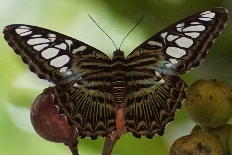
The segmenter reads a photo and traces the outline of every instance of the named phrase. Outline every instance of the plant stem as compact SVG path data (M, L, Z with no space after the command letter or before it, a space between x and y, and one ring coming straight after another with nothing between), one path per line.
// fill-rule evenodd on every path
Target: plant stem
M110 136L107 136L104 143L102 153L102 155L111 155L113 148L117 140L113 139L113 141Z

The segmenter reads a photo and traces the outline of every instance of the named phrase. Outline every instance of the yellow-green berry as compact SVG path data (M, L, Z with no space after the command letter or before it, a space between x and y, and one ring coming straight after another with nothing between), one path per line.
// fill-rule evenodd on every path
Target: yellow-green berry
M228 142L229 152L230 155L232 154L232 131L229 136Z
M185 101L186 108L190 116L195 123L203 128L213 128L221 126L227 123L228 121L232 116L232 88L226 84L221 82L218 82L214 80L198 80L189 87L187 93L187 97Z
M181 137L175 141L172 145L170 152L170 155L185 155L189 154L194 155L223 155L223 152L221 144L219 140L214 136L206 132L202 132L204 133L199 133L185 136Z
M207 132L213 135L218 138L218 141L219 139L222 145L223 149L223 151L224 155L229 155L230 153L232 154L231 150L232 146L231 144L228 143L230 143L230 139L232 135L232 125L230 124L225 124L225 125L215 128L209 128L208 127ZM196 134L200 132L204 132L205 131L202 131L206 129L202 129L200 126L196 125L192 130L191 134Z

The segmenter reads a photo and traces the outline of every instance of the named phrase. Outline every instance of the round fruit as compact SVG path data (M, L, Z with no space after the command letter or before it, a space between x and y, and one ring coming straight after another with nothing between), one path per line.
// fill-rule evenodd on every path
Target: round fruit
M185 103L187 110L190 116L195 123L203 128L209 128L207 127L213 128L221 126L227 123L228 121L232 116L232 88L225 84L225 83L214 81L216 80L198 80L189 87L187 93L187 99L186 97Z
M232 125L230 124L225 124L225 125L215 128L209 128L208 127L207 132L213 135L218 138L218 141L219 139L221 143L223 148L223 153L226 155L232 153L231 151L230 153L230 148L231 150L232 146L229 141L230 141L230 137L232 134ZM199 126L197 125L192 129L191 134L196 134L200 132L200 133L204 132L202 128Z
M229 138L228 142L229 154L231 155L232 153L232 131L231 134L230 133L228 140Z
M43 93L38 96L33 103L31 107L31 112L30 114L31 122L36 132L43 138L49 141L61 143L64 143L70 147L74 147L77 146L77 139L78 133L77 129L73 126L70 126L64 116L59 113L58 109L55 105L53 101L53 97L50 90L51 88L47 88L49 89L45 89Z
M170 155L185 155L189 154L194 155L223 155L222 147L220 141L214 136L206 132L204 133L199 133L185 136L181 137L175 141L172 145L170 152Z

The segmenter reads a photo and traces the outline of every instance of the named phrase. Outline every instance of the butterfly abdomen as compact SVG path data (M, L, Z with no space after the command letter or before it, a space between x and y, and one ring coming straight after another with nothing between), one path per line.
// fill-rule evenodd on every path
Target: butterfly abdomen
M120 105L124 103L125 93L125 88L126 90L125 85L126 85L125 81L125 78L123 77L116 77L113 79L112 86L112 90L114 98L114 102L116 105Z

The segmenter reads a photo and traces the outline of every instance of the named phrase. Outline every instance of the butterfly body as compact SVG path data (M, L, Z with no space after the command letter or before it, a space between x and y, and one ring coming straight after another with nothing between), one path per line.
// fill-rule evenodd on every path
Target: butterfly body
M66 117L70 125L75 125L81 138L88 137L95 139L99 136L103 137L118 131L124 132L130 132L137 138L144 136L151 138L157 134L162 135L167 124L172 121L176 112L180 107L186 95L185 90L187 86L183 80L178 75L186 73L194 67L198 66L205 57L209 49L224 27L228 18L228 12L222 8L215 8L197 13L186 18L168 27L154 35L136 48L125 58L123 51L117 50L113 53L113 58L111 59L105 54L99 50L93 47L75 39L51 30L29 25L16 24L7 26L3 31L5 39L17 54L19 54L24 62L29 65L30 70L35 73L41 78L50 81L56 85L51 88L54 96L54 102L58 108L60 113Z

